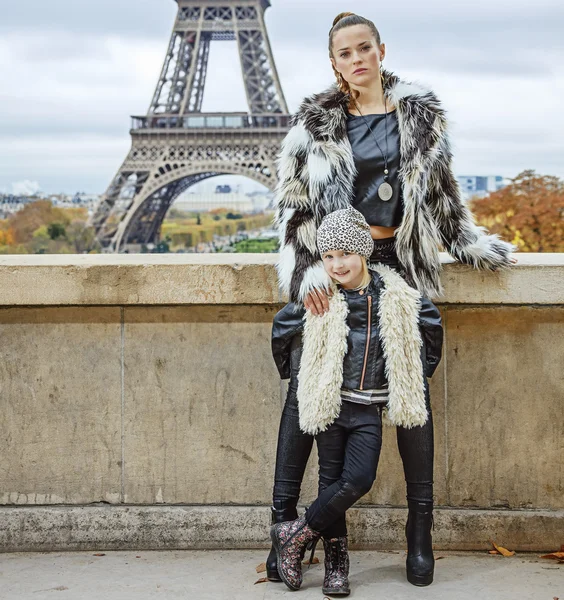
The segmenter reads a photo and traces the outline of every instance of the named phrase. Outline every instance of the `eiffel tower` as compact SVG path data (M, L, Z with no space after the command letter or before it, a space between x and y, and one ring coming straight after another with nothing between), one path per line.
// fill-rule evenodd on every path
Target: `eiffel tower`
M131 149L89 221L106 252L118 252L144 244L158 242L161 224L172 202L191 186L208 178L223 174L244 175L273 190L276 184L275 159L282 140L289 128L289 114L275 65L264 21L264 11L271 6L269 0L175 0L179 6L164 64L147 115L132 117ZM201 111L211 41L236 40L238 48L249 112L205 113ZM229 90L225 90L225 98L228 103Z

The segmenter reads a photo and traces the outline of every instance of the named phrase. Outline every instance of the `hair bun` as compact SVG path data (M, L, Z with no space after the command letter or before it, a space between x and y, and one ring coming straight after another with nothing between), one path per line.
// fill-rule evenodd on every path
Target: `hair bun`
M336 16L333 22L333 27L341 20L349 16L355 16L355 13L349 12L342 12Z

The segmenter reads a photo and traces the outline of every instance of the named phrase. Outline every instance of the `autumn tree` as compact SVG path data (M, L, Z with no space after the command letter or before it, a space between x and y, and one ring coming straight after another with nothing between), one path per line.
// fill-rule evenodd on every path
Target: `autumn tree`
M0 223L0 246L9 246L14 244L14 239L13 232L9 226L8 220L2 220Z
M47 227L47 231L51 239L54 240L65 237L65 225L61 223L55 222L51 222Z
M470 207L474 213L479 224L485 226L493 233L497 233L504 239L517 245L520 251L529 252L564 252L564 182L557 177L539 175L533 170L525 170L512 179L509 185L483 198L470 200Z
M98 252L101 250L101 246L96 237L94 228L87 226L85 221L77 220L73 220L70 225L66 228L65 237L73 252L81 254L82 253L88 253L94 251Z
M184 219L189 217L189 213L183 211L176 208L172 208L167 212L166 217L166 219L174 220L177 219Z
M96 238L94 229L87 225L88 211L83 207L63 208L53 207L50 201L37 201L27 205L4 222L0 223L0 245L1 251L25 251L33 253L77 253L98 252L101 248Z
M9 219L10 225L15 243L26 243L32 241L34 232L42 226L57 222L64 226L68 225L70 221L69 215L65 213L64 209L53 207L50 201L46 200L39 200L28 204L21 210L12 215Z

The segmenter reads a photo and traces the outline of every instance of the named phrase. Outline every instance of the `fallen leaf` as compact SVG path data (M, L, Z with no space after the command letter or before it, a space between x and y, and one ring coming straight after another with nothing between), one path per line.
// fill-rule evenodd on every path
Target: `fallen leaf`
M499 554L501 553L496 550L489 550L489 554L496 555L501 555Z
M501 546L499 546L492 540L490 540L490 541L496 550L501 554L506 557L509 557L515 555L515 551L510 551L505 548Z
M266 578L261 578L256 581L254 585L262 583L264 583L268 582L268 579Z
M564 552L562 551L560 552L555 552L548 554L540 556L540 558L544 558L560 560L564 560Z
M256 567L256 571L257 573L261 573L266 571L266 564L267 563L263 562Z
M100 557L105 556L105 553L96 553L92 555L95 556Z
M313 564L319 564L319 559L318 557L314 557L312 562L310 563ZM303 561L304 566L305 565L309 565L311 560L307 559Z
M438 560L446 558L446 556L439 556L435 557L435 560Z
M141 556L136 556L136 558L141 558Z

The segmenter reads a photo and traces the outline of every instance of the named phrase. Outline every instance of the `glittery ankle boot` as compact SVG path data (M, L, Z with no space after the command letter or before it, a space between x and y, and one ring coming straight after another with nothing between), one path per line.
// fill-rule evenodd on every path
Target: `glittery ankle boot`
M282 580L288 588L294 591L299 589L302 584L302 561L306 547L319 538L320 534L308 525L305 517L301 517L293 521L275 524L271 529L271 538L277 554L277 559L278 573Z
M271 509L271 525L278 523L295 520L298 516L297 507L296 509L297 500L286 500L282 501L275 501L274 505ZM277 556L273 545L272 546L266 562L266 568L267 578L269 581L278 582L282 581L278 573L277 564Z
M329 539L323 538L323 543L325 555L325 574L322 591L325 595L346 596L350 594L349 577L349 564L348 543L347 536L335 538Z

